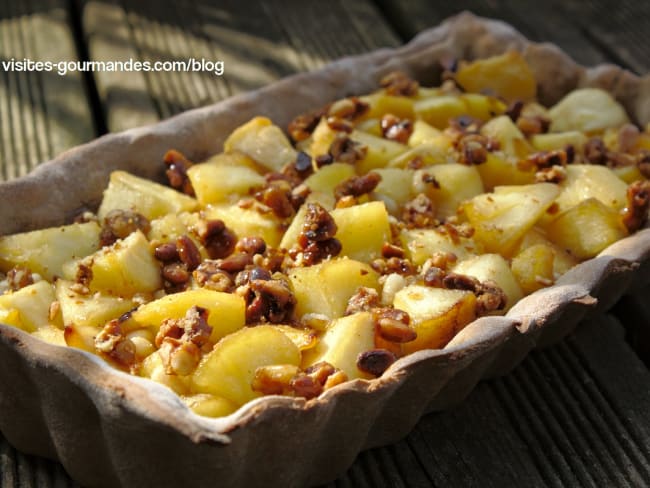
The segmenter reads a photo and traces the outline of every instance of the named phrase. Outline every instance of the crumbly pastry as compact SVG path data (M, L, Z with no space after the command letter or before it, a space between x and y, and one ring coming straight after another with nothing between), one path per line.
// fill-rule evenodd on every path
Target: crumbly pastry
M3 392L15 391L21 407L4 402L1 429L10 440L26 450L60 458L72 474L85 484L113 486L158 481L164 486L198 462L207 468L192 481L199 485L219 477L235 485L263 483L272 472L279 485L310 484L332 478L350 463L360 448L388 442L402 436L423 412L444 407L463 397L481 376L503 372L516 363L536 341L548 342L566 334L598 299L598 310L611 305L628 286L643 283L650 238L645 229L559 277L555 285L518 301L505 317L484 316L463 329L441 350L416 350L389 366L396 356L390 347L364 352L356 363L360 370L379 379L348 381L326 362L301 372L287 346L277 368L262 368L255 378L256 391L297 395L255 399L227 418L210 420L193 415L166 389L114 372L100 361L69 350L55 349L3 327ZM408 77L385 76L398 68L426 84L435 80L437 61L460 57L477 58L513 48L521 51L537 80L539 99L557 113L550 122L574 124L559 99L577 87L604 87L617 99L640 126L648 123L647 81L610 66L584 71L551 46L530 45L506 26L463 15L423 34L403 48L340 61L322 71L293 77L265 89L152 126L105 138L72 151L21 180L0 186L0 196L13 204L1 207L3 234L58 224L98 201L110 171L123 168L144 176L161 176L159 162L169 147L176 147L190 159L199 160L220 150L225 135L260 112L289 129L296 139L310 137L310 120L295 116L351 93L367 93L383 78L387 93L411 96L416 88ZM155 258L163 265L164 286L171 293L192 280L219 289L238 285L241 295L252 298L245 316L252 322L284 322L295 303L284 280L268 280L260 267L247 267L232 256L252 254L266 260L261 242L236 240L227 227L209 219L194 225L194 240L185 235L157 246ZM182 317L165 321L153 338L138 333L125 342L120 323L108 322L92 346L110 361L128 369L134 357L156 344L166 373L184 376L195 369L214 329L204 308L199 305ZM471 278L467 268L445 269L458 257L438 252L418 273L420 282L405 286L470 290L481 316L503 306L504 287ZM339 250L327 210L312 204L293 259L315 264ZM382 299L367 288L348 302L350 317L372 308L376 328L387 344L408 344L414 340L407 318L397 309L372 306ZM101 243L139 247L150 223L137 214L104 211ZM555 149L526 158L521 169L535 172L539 189L573 177L566 160L576 156L569 151ZM410 273L400 244L385 238L380 250L383 259L374 266L387 277L382 294L395 298ZM494 149L490 134L469 131L461 124L455 155L469 168L481 167ZM375 176L362 176L342 180L333 194L342 210L376 189L379 181ZM94 293L102 256L76 265L72 292L84 296ZM425 191L404 204L400 217L413 228L431 226L438 215L428 215ZM413 129L398 116L382 117L377 132L398 144L408 141ZM346 116L360 111L359 104L349 99L330 108L329 129L344 135L351 129ZM524 134L543 132L548 121L513 104L510 115ZM291 214L276 185L266 186L250 204L267 206L277 215ZM328 143L329 154L338 161L363 160L363 150L341 136ZM629 198L634 204L623 220L632 231L642 224L645 188L630 186ZM166 155L168 177L176 187L188 191L184 160L178 152ZM593 162L608 156L614 166L625 166L625 155L609 156L600 143L588 141L579 156ZM34 277L16 267L7 278L8 287L27 290ZM635 130L623 128L613 136L621 149L634 146ZM529 292L556 279L538 272L523 285ZM148 300L138 293L156 291L135 288L123 305L126 311ZM446 230L461 239L472 233L450 219ZM312 401L314 377L329 386L321 396ZM271 326L261 326L265 342L282 341ZM538 246L530 246L532 257L541 262L548 253ZM92 442L82 452L76 449L79 432ZM551 231L570 245L564 224ZM422 185L436 187L436 175L422 175ZM63 181L80 192L52 192ZM486 243L496 241L488 227L480 230ZM323 322L322 314L309 312L306 321ZM514 256L512 239L498 242ZM464 213L480 215L479 200ZM295 187L286 196L306 199ZM211 254L212 265L201 260L201 252ZM338 465L330 463L333 450L341 457ZM51 305L47 312L53 319L60 311ZM263 306L265 296L281 306ZM41 439L29 445L20 444L23 438ZM200 397L190 406L201 412ZM223 448L209 447L213 442L230 444ZM74 412L63 406L73 400ZM455 78L462 84L462 68ZM573 127L555 127L564 133ZM645 172L642 160L635 168Z

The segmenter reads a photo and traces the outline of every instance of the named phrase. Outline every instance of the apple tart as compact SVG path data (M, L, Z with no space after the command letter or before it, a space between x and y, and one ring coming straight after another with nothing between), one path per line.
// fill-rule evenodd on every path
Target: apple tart
M307 486L329 481L346 469L362 449L392 442L406 435L423 413L447 408L465 397L479 379L508 372L533 347L565 336L587 314L606 310L629 288L647 284L650 232L647 228L650 84L612 65L583 69L553 46L529 43L507 25L464 14L422 34L403 47L340 60L316 72L297 75L260 89L150 126L107 136L64 154L24 178L0 184L0 267L1 271L0 326L0 429L10 442L25 451L59 459L75 479L88 486L205 486L217 479L225 486Z
M623 107L606 91L596 88L575 89L549 108L536 101L537 83L525 59L515 50L472 62L446 62L441 86L424 87L401 71L392 72L378 80L380 88L369 94L343 98L293 118L285 132L268 118L257 116L234 130L225 140L223 151L196 165L176 149L165 153L166 186L120 170L112 173L97 213L84 212L73 224L0 237L0 268L3 272L0 320L55 344L66 344L98 355L115 367L162 383L176 392L198 414L215 417L227 415L261 395L285 395L310 399L347 380L379 378L397 359L420 350L443 348L459 331L479 317L505 313L523 297L555 283L568 270L645 225L650 202L650 131L631 123Z

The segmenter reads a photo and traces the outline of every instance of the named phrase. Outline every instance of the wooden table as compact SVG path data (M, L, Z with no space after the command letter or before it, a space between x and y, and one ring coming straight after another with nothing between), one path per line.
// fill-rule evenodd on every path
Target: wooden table
M102 134L141 125L263 85L291 73L316 68L338 57L401 44L422 30L463 9L509 22L532 40L554 42L585 66L612 61L640 74L649 72L650 2L593 0L507 1L458 0L454 2L374 0L320 2L309 0L276 2L248 1L58 0L0 1L0 58L44 60L170 60L190 57L225 60L226 72L221 78L207 73L76 73L0 72L0 180L20 176L61 151ZM411 434L397 444L362 453L352 468L332 486L400 487L405 486L650 486L650 346L648 289L623 299L610 315L589 320L559 345L534 352L507 377L481 383L464 403L452 410L424 417ZM76 486L58 463L19 453L0 438L0 470L3 488Z

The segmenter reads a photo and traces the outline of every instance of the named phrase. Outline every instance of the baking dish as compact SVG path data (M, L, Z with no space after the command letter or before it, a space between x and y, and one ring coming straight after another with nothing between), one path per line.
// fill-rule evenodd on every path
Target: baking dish
M229 417L208 420L191 413L174 394L159 385L115 371L99 359L79 351L48 345L8 326L0 328L0 429L18 450L59 459L74 478L87 486L203 486L216 483L225 486L305 486L332 480L350 465L360 450L394 441L405 435L425 412L447 408L462 400L481 378L507 373L536 345L552 343L567 334L588 313L600 313L610 307L627 289L647 283L650 230L646 229L606 249L600 256L571 270L554 285L522 300L504 317L481 318L466 328L442 350L421 351L397 361L380 380L346 382L312 401L270 396L251 402ZM125 169L146 177L162 178L160 161L168 148L175 147L196 161L220 150L223 140L233 129L255 115L266 115L283 127L296 115L340 97L370 91L384 74L399 68L425 83L436 83L441 73L438 61L450 58L474 59L513 49L521 50L538 78L541 102L551 105L576 86L599 86L611 92L639 124L650 122L650 82L610 65L584 70L553 46L532 44L504 24L464 14L422 34L402 48L380 50L364 56L343 59L319 71L296 75L254 92L184 114L158 124L108 136L65 153L24 178L0 185L0 199L6 203L0 210L0 235L64 223L79 211L96 205L112 170Z

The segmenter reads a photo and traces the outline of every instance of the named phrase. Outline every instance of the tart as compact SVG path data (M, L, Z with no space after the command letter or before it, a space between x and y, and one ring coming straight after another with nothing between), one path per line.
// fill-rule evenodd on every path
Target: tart
M403 48L350 59L158 125L108 137L69 152L25 179L0 186L2 197L14 202L6 212L0 249L11 292L0 297L1 321L102 356L45 344L16 329L2 326L3 388L18 390L17 403L4 405L2 430L10 441L31 452L58 457L83 484L102 485L188 482L183 475L195 463L210 467L194 479L198 486L218 477L235 485L264 483L272 473L280 486L311 484L333 478L361 449L399 438L426 411L443 408L462 398L481 377L508 371L536 341L548 342L566 334L591 308L606 309L630 285L643 283L650 243L645 224L648 191L643 174L647 115L641 102L646 82L612 68L584 71L552 47L531 45L505 26L464 15L422 35ZM434 67L459 53L473 58L465 65L442 72ZM159 176L164 159L172 189L142 180L140 176ZM47 189L61 179L80 191L53 196ZM40 198L27 210L20 203L25 194ZM159 380L168 387L126 374L127 370ZM65 220L81 214L83 222L60 227ZM288 451L296 461L279 472ZM97 216L80 212L97 201ZM59 226L29 233L28 226ZM379 79L383 89L365 97ZM330 103L314 117L308 110ZM586 106L597 106L585 117L580 111ZM40 439L23 447L20 439ZM497 57L497 45L510 48ZM296 146L282 133L285 125ZM73 398L74 413L64 406Z

